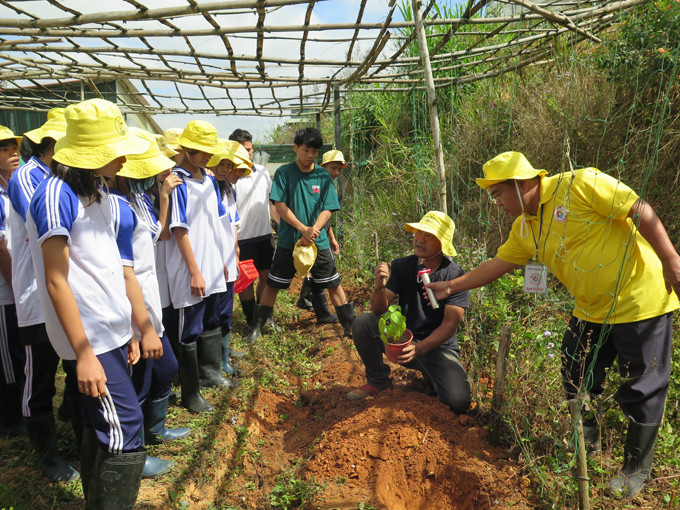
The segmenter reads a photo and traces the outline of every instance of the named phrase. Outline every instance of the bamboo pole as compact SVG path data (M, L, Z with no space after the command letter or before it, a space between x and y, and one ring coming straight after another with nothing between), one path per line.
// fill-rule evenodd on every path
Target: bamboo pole
M493 424L490 435L490 441L494 446L499 444L502 421L502 415L505 402L505 383L507 368L507 358L511 341L512 329L509 325L503 325L500 333L499 346L496 361L496 367L494 381L492 408L492 416Z
M589 481L587 467L587 458L583 428L581 416L582 401L579 397L568 401L571 418L572 431L574 429L576 436L575 452L577 467L577 481L579 493L579 510L590 510L589 487Z
M437 168L437 172L439 179L439 207L442 212L448 213L447 207L446 184L443 151L441 141L440 125L439 121L436 95L429 54L421 12L422 4L422 0L412 0L412 6L422 63L425 73L424 79L427 91L429 113Z

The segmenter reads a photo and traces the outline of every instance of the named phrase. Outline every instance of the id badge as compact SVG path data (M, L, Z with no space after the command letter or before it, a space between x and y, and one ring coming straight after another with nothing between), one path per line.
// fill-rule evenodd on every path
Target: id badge
M525 268L524 287L524 291L528 293L546 293L547 289L547 267L542 264L527 264Z

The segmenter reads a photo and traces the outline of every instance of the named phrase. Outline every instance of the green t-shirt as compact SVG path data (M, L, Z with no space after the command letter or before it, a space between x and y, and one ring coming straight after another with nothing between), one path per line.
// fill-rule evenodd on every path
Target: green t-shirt
M323 211L336 211L340 209L339 203L333 180L329 173L322 166L315 165L313 171L306 173L301 171L295 161L278 168L274 175L270 196L270 200L283 203L290 209L300 222L308 226L312 226ZM278 247L293 249L297 241L301 236L297 230L282 219L278 231ZM326 249L330 247L326 230L322 228L318 237L315 242L317 249Z

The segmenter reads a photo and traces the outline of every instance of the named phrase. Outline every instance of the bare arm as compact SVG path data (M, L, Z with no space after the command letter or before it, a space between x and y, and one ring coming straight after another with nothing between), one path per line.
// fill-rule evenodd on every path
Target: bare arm
M674 290L676 295L680 296L680 257L671 241L665 228L652 207L642 199L639 199L630 210L628 216L638 227L640 233L652 247L661 261L663 268L663 275L665 280L668 293Z
M12 263L11 256L7 247L6 237L2 237L0 240L0 273L9 287L12 288Z
M471 271L460 277L449 281L433 282L424 286L433 289L436 299L443 299L455 293L475 288L481 287L497 279L504 274L514 269L516 265L502 260L495 256L493 259L487 260Z
M446 305L444 311L444 316L441 324L427 337L419 342L414 342L409 346L404 349L398 359L398 363L407 363L416 358L421 356L431 350L439 347L452 336L464 314L465 309L461 307L453 305Z
M147 312L141 288L134 272L133 266L124 266L123 269L127 297L131 304L132 310L132 319L139 330L141 334L141 353L143 358L148 359L157 359L161 357L163 353L162 344L152 324Z
M56 236L48 238L43 244L41 248L45 273L45 280L47 291L56 313L58 319L76 356L76 368L79 392L96 398L102 395L106 395L106 375L102 366L92 349L85 332L74 295L68 281L69 263L69 248L65 236Z
M380 315L384 313L388 310L389 305L397 294L386 288L386 284L389 278L392 265L381 261L376 267L374 272L376 280L374 288L370 300L372 312Z
M195 259L189 238L187 229L182 227L175 227L172 232L184 261L188 269L191 278L190 282L192 295L200 296L204 296L206 292L206 286Z
M274 204L271 201L269 202L270 218L274 220L277 225L280 223L280 215L276 208Z
M329 239L330 247L333 254L336 255L339 253L340 249L339 244L336 239L333 230L331 226L328 231L328 235Z

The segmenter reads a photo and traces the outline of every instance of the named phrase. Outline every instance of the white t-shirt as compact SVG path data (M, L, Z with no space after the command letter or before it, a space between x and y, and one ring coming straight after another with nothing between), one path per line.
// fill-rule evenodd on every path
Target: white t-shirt
M238 227L238 242L254 238L271 237L271 230L269 202L269 197L272 185L272 178L264 166L254 165L251 174L240 178L235 185L238 212L242 220Z
M181 177L183 182L172 190L170 229L182 227L188 230L188 236L196 263L205 282L206 296L226 291L226 284L224 276L224 261L225 233L222 223L221 217L227 214L222 204L219 190L215 179L204 172L201 180L193 179L191 173L177 166L174 173ZM203 298L191 294L189 271L173 236L169 241L165 242L167 268L171 300L174 308L179 309L199 303Z
M225 232L225 246L224 250L225 256L225 264L228 270L228 282L236 282L238 270L236 262L235 241L236 243L236 230L240 220L236 203L235 190L228 190L222 199L222 203L227 212L222 218L223 227Z
M158 282L156 278L153 239L153 235L146 222L139 217L126 197L112 189L110 196L113 223L116 240L121 257L123 265L133 267L135 275L141 288L147 312L154 329L160 338L165 330L162 323L162 309ZM141 333L133 321L132 328L137 338L141 340Z
M11 235L10 249L12 256L12 285L15 299L18 323L19 327L27 327L45 322L43 311L38 294L38 290L32 258L28 241L28 234L26 228L26 222L30 202L37 187L50 173L49 168L39 159L32 157L29 161L15 170L9 182L9 194L12 206L12 212L9 216L9 228Z
M87 337L95 355L109 352L126 344L131 339L131 306L126 295L122 261L115 241L109 199L102 191L102 200L88 205L86 200L76 195L67 184L55 176L50 176L38 185L30 205L26 224L40 298L45 315L45 323L50 342L61 359L75 360L75 354L56 314L51 300L47 292L41 247L43 242L53 236L66 236L69 247L68 282L75 298L77 308Z

